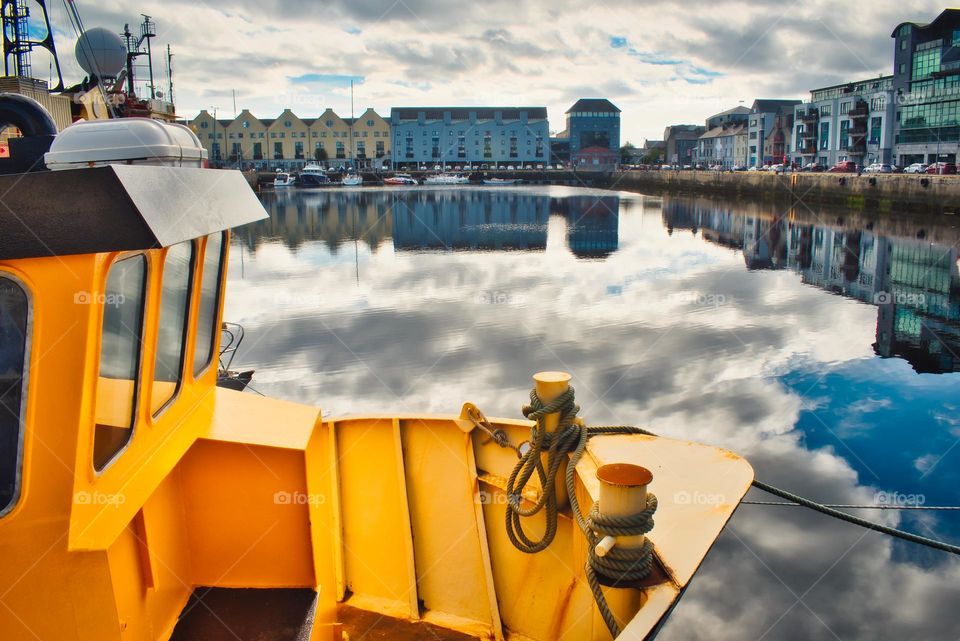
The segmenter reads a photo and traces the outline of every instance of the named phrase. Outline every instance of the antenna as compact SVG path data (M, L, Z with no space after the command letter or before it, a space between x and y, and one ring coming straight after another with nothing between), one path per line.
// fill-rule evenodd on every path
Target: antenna
M29 26L30 10L25 0L1 0L0 5L0 16L2 16L4 62L4 75L28 78L32 78L32 71L30 59L30 53L34 47L44 48L51 54L52 62L56 67L58 84L50 90L58 92L64 89L60 64L57 55L50 22L45 0L34 0L41 9L46 30L46 36L41 40L31 39ZM52 69L50 75L52 81Z
M237 115L236 100L236 92L234 88L232 91L233 104L234 118L236 118L238 114Z
M129 24L125 24L123 34L127 50L127 80L128 94L132 97L136 97L135 84L134 62L139 56L147 55L149 75L149 86L151 99L156 99L156 91L152 63L151 39L156 36L155 25L150 16L141 13L144 19L141 25L139 38L130 32ZM140 49L146 41L146 51Z
M169 43L166 48L166 61L168 85L168 89L167 98L169 103L174 104L173 83L172 55Z

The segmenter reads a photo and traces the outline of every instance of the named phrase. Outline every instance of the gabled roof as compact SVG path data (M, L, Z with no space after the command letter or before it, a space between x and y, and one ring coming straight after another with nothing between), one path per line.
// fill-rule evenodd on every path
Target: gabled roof
M918 30L923 31L940 26L944 22L952 22L954 25L960 23L960 9L945 9L931 22L926 24L911 22L905 22L898 25L892 32L891 37L897 37L899 30L904 26L909 25Z
M708 120L715 118L720 117L727 115L741 114L744 115L748 114L751 112L750 108L743 106L738 106L713 115L708 118Z
M619 113L622 111L606 99L596 99L582 98L575 103L566 113L577 112L602 112Z

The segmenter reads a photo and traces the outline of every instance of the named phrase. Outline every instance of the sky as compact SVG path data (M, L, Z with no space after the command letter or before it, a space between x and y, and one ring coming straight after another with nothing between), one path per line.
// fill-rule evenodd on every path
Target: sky
M235 90L237 111L247 107L258 117L276 117L286 106L302 117L318 116L328 105L343 116L350 113L350 79L354 79L356 114L370 106L386 116L392 106L548 106L552 132L564 129L563 113L580 97L606 97L622 109L622 142L661 138L666 124L701 123L708 115L760 98L804 98L810 89L892 72L892 30L903 21L930 22L944 7L933 0L853 2L813 0L779 2L731 0L611 0L571 1L487 0L478 3L455 0L141 0L75 1L86 27L103 26L120 32L126 22L135 27L144 12L157 22L156 48L172 45L177 113L191 118L202 108L217 107L218 117L233 117ZM52 20L67 82L76 82L83 76L72 56L76 39L61 3L52 2ZM157 55L155 74L164 78L164 61Z

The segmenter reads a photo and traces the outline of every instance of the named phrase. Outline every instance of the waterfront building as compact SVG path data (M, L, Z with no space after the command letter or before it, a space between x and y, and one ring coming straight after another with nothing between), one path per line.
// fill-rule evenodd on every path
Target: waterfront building
M802 102L798 100L769 99L756 99L751 107L748 124L748 166L759 166L780 163L789 150L793 118L793 107Z
M525 164L547 164L549 157L549 128L546 107L393 107L390 119L395 165L402 167L414 166L461 165L519 166Z
M615 157L619 154L620 142L620 110L607 99L596 99L584 98L579 100L566 111L566 132L570 142L570 153L572 159L579 154L591 148L602 148L613 152ZM596 150L590 153L591 158L602 155Z
M960 148L960 62L960 9L946 9L929 24L908 22L898 25L891 34L895 44L894 67L892 81L892 89L896 96L896 163L905 166L915 162L956 162Z
M698 139L695 154L695 163L707 167L719 166L726 170L731 170L738 166L742 166L738 161L736 145L739 137L743 146L746 139L747 126L746 122L732 121L727 121L706 131Z
M743 125L734 134L734 168L747 168L749 157L749 125Z
M750 108L739 106L708 117L705 124L708 130L732 124L747 124L751 112Z
M684 124L667 126L664 131L666 162L670 164L693 164L693 156L698 144L698 139L706 130L705 126Z
M197 134L208 153L212 166L233 166L247 168L295 170L310 162L318 161L327 166L353 165L357 167L378 169L389 166L391 155L390 124L372 109L368 109L357 119L342 118L329 108L316 118L302 118L286 108L277 118L258 118L245 108L234 119L215 119L207 110L203 110L192 120L186 123Z
M803 165L815 162L827 168L840 161L853 161L863 166L875 163L893 163L895 108L891 75L874 78L811 90L810 101L795 107L792 149L790 155L793 162Z

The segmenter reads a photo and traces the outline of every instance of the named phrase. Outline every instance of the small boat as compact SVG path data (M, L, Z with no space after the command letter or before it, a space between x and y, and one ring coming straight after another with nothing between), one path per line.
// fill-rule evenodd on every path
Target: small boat
M342 178L341 183L344 186L359 186L363 184L363 180L361 175L356 173L349 173Z
M298 185L305 187L318 187L329 186L333 183L320 165L311 163L304 166L298 178Z
M403 173L398 173L386 178L382 181L386 185L400 185L405 186L418 184L417 180L409 174Z
M468 177L458 173L441 173L429 176L424 180L424 184L431 185L448 185L469 184L470 181Z
M278 187L286 187L293 186L296 182L295 177L291 174L287 172L278 172L273 183L275 188Z
M103 132L102 148L74 128L97 132L81 122L59 133L86 152L71 154L72 168L9 173L0 162L0 229L27 227L32 234L0 234L0 334L5 337L0 409L0 536L1 635L5 641L37 639L170 641L279 639L412 638L552 641L556 639L650 639L657 633L750 486L754 472L745 460L725 449L623 428L588 427L579 419L567 373L540 372L522 418L489 418L463 397L444 415L415 412L326 417L317 406L243 392L245 371L223 386L222 318L232 229L269 217L240 171L203 169L201 142L185 127L166 125L189 145L165 166L134 165L106 154L143 144L120 127ZM461 389L489 399L478 378ZM186 152L197 158L194 167L178 166ZM47 161L67 153L54 141ZM135 158L155 158L159 151L138 149ZM170 224L189 211L190 225ZM11 118L22 132L30 123Z
M503 186L520 184L523 181L520 179L489 178L491 179L483 179L483 185L499 186Z

